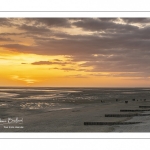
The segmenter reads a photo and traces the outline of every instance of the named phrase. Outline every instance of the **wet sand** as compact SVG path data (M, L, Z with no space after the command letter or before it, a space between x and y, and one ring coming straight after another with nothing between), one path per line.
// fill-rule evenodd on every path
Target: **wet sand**
M0 107L0 113L1 119L4 119L10 117L22 117L23 119L23 124L17 124L19 126L23 126L24 128L17 129L5 128L4 129L4 125L0 125L0 132L121 132L116 130L116 128L120 126L116 125L84 125L84 122L123 122L131 119L131 117L105 117L105 114L125 114L143 113L141 112L120 112L120 109L142 109L144 108L139 108L139 106L144 105L150 105L150 101L133 101L131 100L126 104L124 100L121 101L117 101L101 103L85 103L76 105L76 107L68 109L53 110L51 109L34 109L36 110L22 109L17 106L18 101L10 102L6 102L9 103L15 103L16 107ZM16 124L5 124L5 126L15 126ZM131 126L132 128L132 125L127 125L128 127Z

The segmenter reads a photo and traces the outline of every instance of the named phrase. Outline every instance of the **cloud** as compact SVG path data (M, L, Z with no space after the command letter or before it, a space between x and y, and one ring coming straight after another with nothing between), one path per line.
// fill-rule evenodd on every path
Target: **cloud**
M110 30L113 31L117 30L120 31L128 31L126 30L130 31L138 29L138 27L126 24L121 24L115 23L107 19L95 19L89 18L91 19L85 19L84 21L84 19L74 23L72 24L74 25L81 28L85 30L96 31Z
M66 27L64 28L69 27L70 27L70 24L69 19L65 18L25 18L24 21L25 19L26 23L29 23L34 22L35 25L39 24L48 26L49 27Z
M140 23L141 24L146 23L150 23L150 19L148 18L122 18L123 21L129 23Z
M0 41L14 41L10 38L8 38L0 37Z
M60 61L39 61L31 63L33 65L55 65L53 64L57 65L59 65L66 66L64 65L68 64L68 62ZM69 64L70 64L70 63L69 62Z
M82 72L80 71L86 72L90 72L91 70L90 69L86 69L80 68L81 69L76 69L73 67L74 68L69 67L65 68L60 68L54 67L56 68L51 68L53 69L62 70L66 72L74 71L78 71Z
M4 32L6 33L2 32L4 33L0 33L0 36L11 36L14 35L12 36L16 35L14 36L18 35L22 35L26 33L22 32L24 33L10 33Z
M73 75L67 75L63 77L74 78L88 78L90 76L80 74L77 74Z
M60 68L54 67L56 68L52 68L54 69L66 71L68 72L69 71L78 71L76 69L72 68Z
M49 32L50 30L44 26L38 26L40 27L35 26L27 25L24 24L20 26L17 28L31 33L32 32L33 33L37 33L35 32L39 33L44 32Z
M0 18L0 26L9 26L9 27L13 25L11 22L12 19L4 18Z
M22 52L29 53L33 53L30 51L35 50L36 46L29 46L21 44L2 44L4 45L0 45L0 47L2 47L12 51Z

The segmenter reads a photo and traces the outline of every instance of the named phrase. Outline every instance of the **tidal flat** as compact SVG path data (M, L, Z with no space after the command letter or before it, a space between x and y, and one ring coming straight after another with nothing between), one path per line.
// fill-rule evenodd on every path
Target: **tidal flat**
M0 87L0 132L149 132L150 130L149 126L150 118L150 108L140 108L140 106L150 106L150 89L146 88L51 88L47 87L43 88L26 88L22 87L18 88L7 87ZM84 122L100 122L104 125L85 125ZM124 125L123 122L135 122L135 124L128 124ZM123 112L120 110L136 110ZM109 123L114 123L113 125L109 125ZM145 115L139 115L141 114L147 114ZM116 116L110 116L112 115L118 115ZM22 119L22 121L18 121Z

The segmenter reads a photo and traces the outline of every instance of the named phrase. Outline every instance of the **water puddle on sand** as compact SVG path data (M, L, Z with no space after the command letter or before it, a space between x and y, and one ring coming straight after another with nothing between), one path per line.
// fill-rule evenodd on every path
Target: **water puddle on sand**
M82 108L82 106L78 107L80 106L70 105L57 103L45 102L22 102L24 103L20 104L21 109L31 110L35 110L40 109L45 111L45 112L49 111L47 112L52 111L57 111L64 110L77 109Z
M122 92L122 94L135 94L139 92L134 92L130 91L132 92Z
M7 104L0 104L0 108L2 106L7 106Z
M80 111L78 110L84 108L82 107L60 107L62 108L57 108L49 109L45 110L49 112L54 111L67 110L74 110L74 112Z
M0 98L12 98L18 96L20 94L10 93L4 92L0 92Z
M61 105L57 103L53 103L39 102L26 102L28 103L23 103L19 106L23 109L44 109L57 106L59 106Z

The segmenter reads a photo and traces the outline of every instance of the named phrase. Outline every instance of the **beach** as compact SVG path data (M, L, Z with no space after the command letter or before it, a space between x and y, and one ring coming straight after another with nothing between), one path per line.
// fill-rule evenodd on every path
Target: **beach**
M17 122L7 122L0 125L0 132L149 132L150 130L148 126L148 121L150 120L149 111L129 112L120 112L120 110L148 110L148 108L139 108L139 106L150 106L150 102L147 98L146 100L142 99L138 99L133 100L132 98L126 99L118 99L116 100L113 96L109 101L109 97L104 100L99 99L95 99L95 101L91 101L83 98L84 94L82 97L83 101L79 100L75 102L71 102L70 99L67 101L63 101L69 93L73 93L77 98L77 92L73 91L69 92L59 92L65 94L60 98L57 92L55 99L57 96L57 101L54 102L54 97L51 99L45 99L41 100L40 98L35 100L36 99L28 99L26 94L37 95L34 89L34 93L31 91L24 92L24 98L20 96L17 100L17 97L3 98L0 99L0 115L1 120L5 120L8 121L8 118L14 120L20 119L22 121L15 123ZM124 122L141 122L141 123L125 125L84 125L84 122L105 122L109 123L113 122L117 123ZM121 114L119 115L128 114L132 114L133 116L117 117L106 117L105 114ZM134 116L136 114L142 114L147 112L147 116ZM20 92L16 91L11 93L9 89L9 94L15 94ZM75 91L80 91L81 96L81 88ZM148 128L143 128L145 124ZM129 103L125 103L126 100ZM61 100L61 102L57 102ZM87 89L86 93L87 95Z

